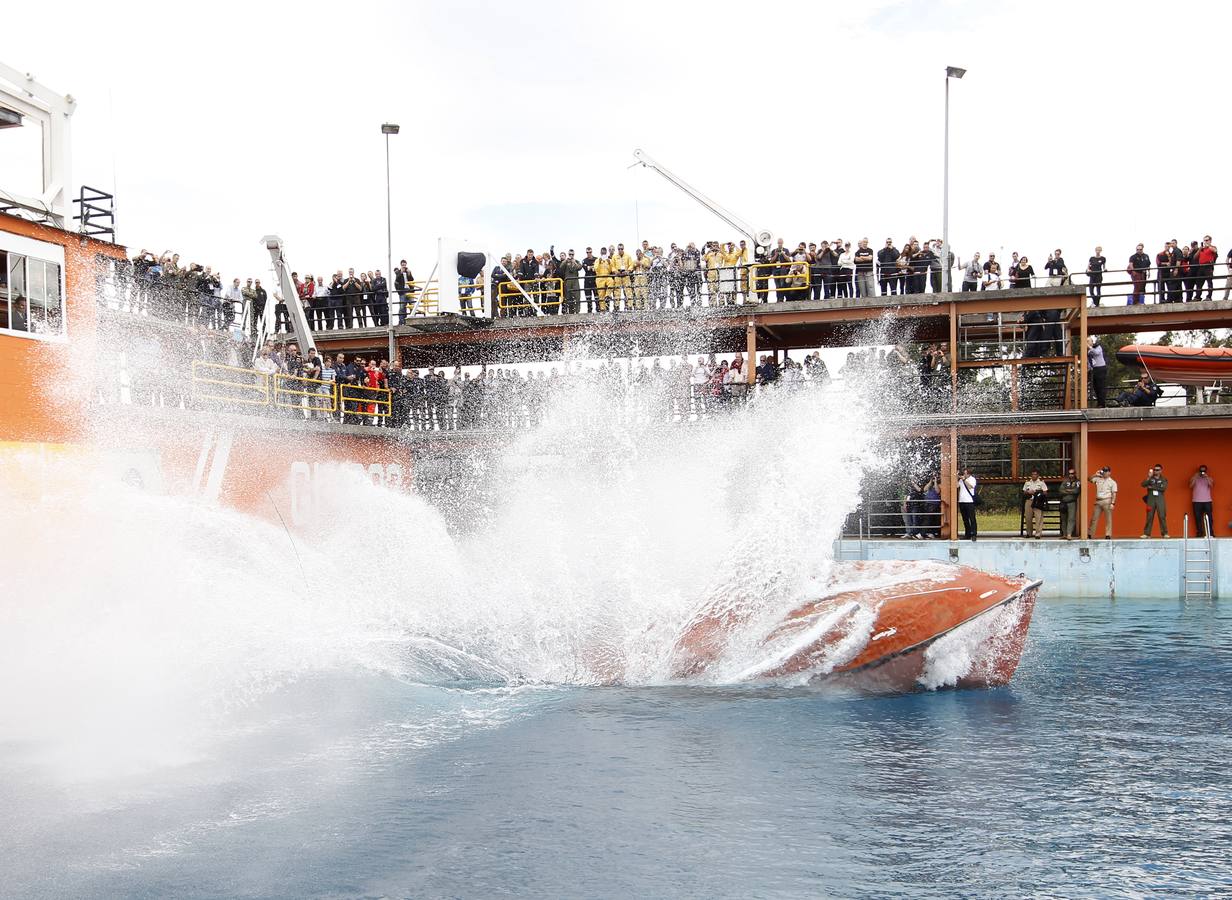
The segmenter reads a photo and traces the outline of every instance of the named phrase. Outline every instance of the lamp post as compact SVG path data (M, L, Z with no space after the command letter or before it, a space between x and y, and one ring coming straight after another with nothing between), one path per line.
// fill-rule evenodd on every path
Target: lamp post
M949 83L951 79L960 79L965 75L967 70L959 67L948 66L946 70L945 93L944 180L943 195L942 284L943 292L949 292L951 288L951 270L948 234L949 198Z
M400 125L385 122L381 127L381 132L385 137L387 204L387 267L386 271L387 291L388 358L391 366L396 365L396 344L394 314L396 307L394 302L394 293L391 288L393 283L392 254L392 215L390 181L390 165L389 136L399 134Z

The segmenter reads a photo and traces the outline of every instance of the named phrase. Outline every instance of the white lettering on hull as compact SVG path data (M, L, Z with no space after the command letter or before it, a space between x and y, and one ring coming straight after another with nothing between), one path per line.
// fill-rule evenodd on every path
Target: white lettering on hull
M408 488L404 467L398 463L382 464L378 463L364 464L353 462L313 462L296 461L291 464L289 481L291 521L297 525L306 525L321 506L320 500L322 491L344 482L356 476L370 480L374 485L400 491Z

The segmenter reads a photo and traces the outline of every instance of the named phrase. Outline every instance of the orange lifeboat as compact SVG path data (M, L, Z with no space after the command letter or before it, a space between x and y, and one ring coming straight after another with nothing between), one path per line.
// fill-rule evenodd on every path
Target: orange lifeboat
M753 663L722 677L740 680L836 681L861 691L892 693L942 687L989 687L1007 684L1017 669L1041 581L995 575L968 567L926 562L837 563L828 585L834 592L796 606L758 640ZM753 617L711 607L696 614L677 639L673 656L673 675L678 678L702 678L727 666L731 648L744 642Z
M1142 345L1130 344L1116 351L1116 359L1126 366L1138 366L1147 370L1156 382L1164 381L1184 384L1209 385L1220 380L1232 380L1232 348L1195 348L1155 345Z

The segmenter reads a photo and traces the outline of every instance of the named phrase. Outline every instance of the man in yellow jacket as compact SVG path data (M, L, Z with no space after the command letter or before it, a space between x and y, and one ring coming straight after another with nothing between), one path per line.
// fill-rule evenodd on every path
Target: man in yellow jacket
M649 273L651 262L650 254L638 248L633 265L634 271L633 279L634 283L634 307L639 310L647 308L649 277Z
M705 251L703 255L703 261L706 272L706 278L708 301L709 305L714 306L719 305L721 301L719 295L719 271L722 265L722 256L717 242L710 242L705 245Z
M618 244L615 253L611 259L611 263L613 275L612 293L613 299L618 307L623 297L625 309L632 309L634 296L632 286L632 276L634 269L634 259L625 250L623 244Z
M607 248L601 248L599 258L595 261L594 268L596 279L596 286L598 293L598 310L605 313L608 309L608 304L612 289L612 281L611 274L613 270L611 260L608 254Z

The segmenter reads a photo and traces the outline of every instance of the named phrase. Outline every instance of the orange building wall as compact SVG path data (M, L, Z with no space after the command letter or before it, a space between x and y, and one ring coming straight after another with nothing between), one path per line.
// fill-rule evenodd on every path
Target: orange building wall
M94 346L98 315L96 291L95 260L98 255L124 258L125 248L0 213L0 231L62 246L65 256L64 276L65 318L68 341L45 340L0 334L0 440L69 442L79 437L83 403L89 398L53 390L64 382L65 373L94 365Z
M1147 476L1147 468L1158 462L1169 482L1166 498L1170 536L1181 537L1182 517L1187 513L1191 515L1190 534L1194 534L1189 480L1201 464L1207 465L1209 474L1214 480L1213 534L1228 537L1232 518L1232 426L1224 428L1197 428L1166 430L1127 430L1090 433L1088 439L1088 464L1083 476L1087 478L1104 465L1110 465L1118 487L1113 533L1115 537L1139 537L1142 533L1146 513L1141 483ZM1089 523L1094 490L1087 490L1086 516ZM1098 534L1103 535L1102 520Z

